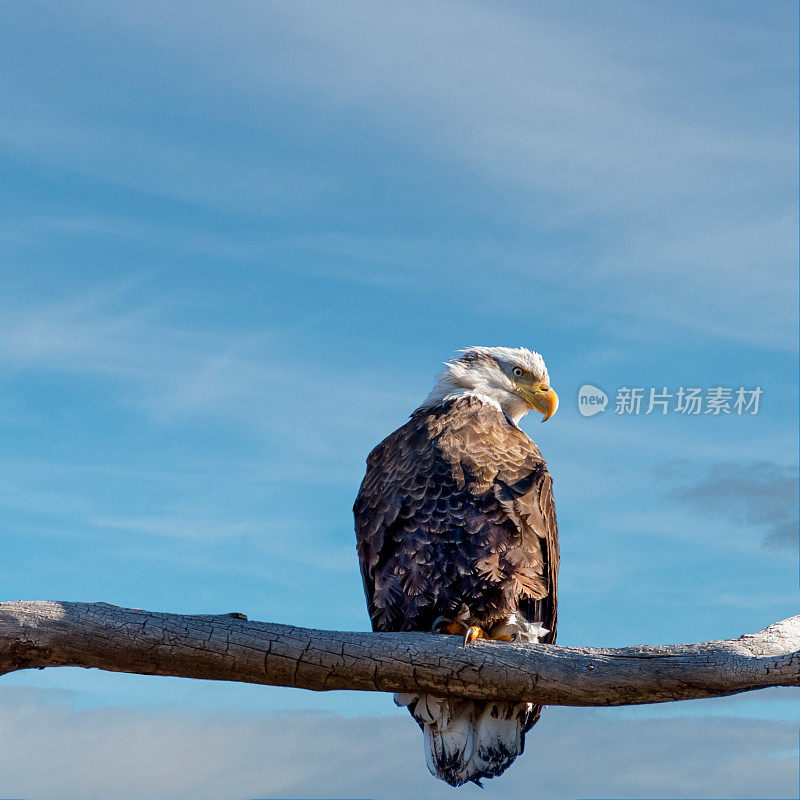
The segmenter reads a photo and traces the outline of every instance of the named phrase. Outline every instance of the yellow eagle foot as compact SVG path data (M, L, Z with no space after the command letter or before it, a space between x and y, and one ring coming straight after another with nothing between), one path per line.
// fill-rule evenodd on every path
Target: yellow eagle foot
M479 626L469 624L463 618L455 617L440 616L434 622L432 628L432 632L437 634L458 635L463 637L463 646L467 646L477 639L485 639L492 638Z
M485 638L489 638L485 631L480 626L470 626L464 634L463 641L463 646L465 647L477 639Z

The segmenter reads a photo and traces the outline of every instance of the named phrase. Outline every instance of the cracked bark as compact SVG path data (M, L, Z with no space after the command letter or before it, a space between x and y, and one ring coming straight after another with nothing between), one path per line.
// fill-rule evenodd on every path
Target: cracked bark
M243 615L182 615L123 608L101 603L29 601L0 603L0 674L22 669L73 666L121 672L245 682L319 690L419 691L495 700L528 700L550 705L603 706L650 703L728 695L771 686L800 686L800 616L795 616L738 639L667 646L639 646L613 649L506 643L479 640L465 649L458 638L421 633L366 633L316 630L247 620Z

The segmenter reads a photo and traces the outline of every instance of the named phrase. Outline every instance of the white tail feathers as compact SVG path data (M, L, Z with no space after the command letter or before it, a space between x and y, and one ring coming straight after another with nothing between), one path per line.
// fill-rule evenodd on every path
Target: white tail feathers
M451 706L441 720L437 720L424 724L424 741L426 762L431 773L454 785L459 785L470 779L468 766L474 746L475 727L471 720L469 711L465 708L455 708Z
M524 741L525 723L533 707L531 703L513 704L503 704L487 702L477 721L474 750L471 760L473 767L487 777L493 777L502 773L524 749Z
M399 694L394 697L397 705L406 706L423 729L426 762L431 773L455 787L470 781L479 783L481 778L498 776L523 752L525 724L533 707L530 703L498 703L439 697L433 695Z

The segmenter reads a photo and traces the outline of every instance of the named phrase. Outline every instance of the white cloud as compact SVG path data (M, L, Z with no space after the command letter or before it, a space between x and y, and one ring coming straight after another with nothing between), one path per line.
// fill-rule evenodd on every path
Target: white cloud
M214 798L293 797L452 798L452 790L430 777L424 764L420 734L415 724L401 712L387 718L343 718L306 714L268 717L164 713L116 709L77 709L54 697L29 690L0 690L0 771L4 796L69 800L163 798L173 800ZM465 797L561 799L567 797L781 798L797 796L797 729L789 723L727 718L628 719L613 711L549 708L528 739L526 752L502 778L488 781L484 792L469 786L458 792Z

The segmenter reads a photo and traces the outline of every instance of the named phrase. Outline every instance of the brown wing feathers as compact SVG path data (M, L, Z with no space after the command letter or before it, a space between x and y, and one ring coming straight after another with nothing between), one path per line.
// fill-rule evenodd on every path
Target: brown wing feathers
M465 397L414 414L408 423L393 433L369 454L367 471L354 507L359 555L374 630L428 630L437 616L453 614L466 602L473 621L487 625L515 610L555 631L558 543L550 476L535 444L496 408L473 397Z

